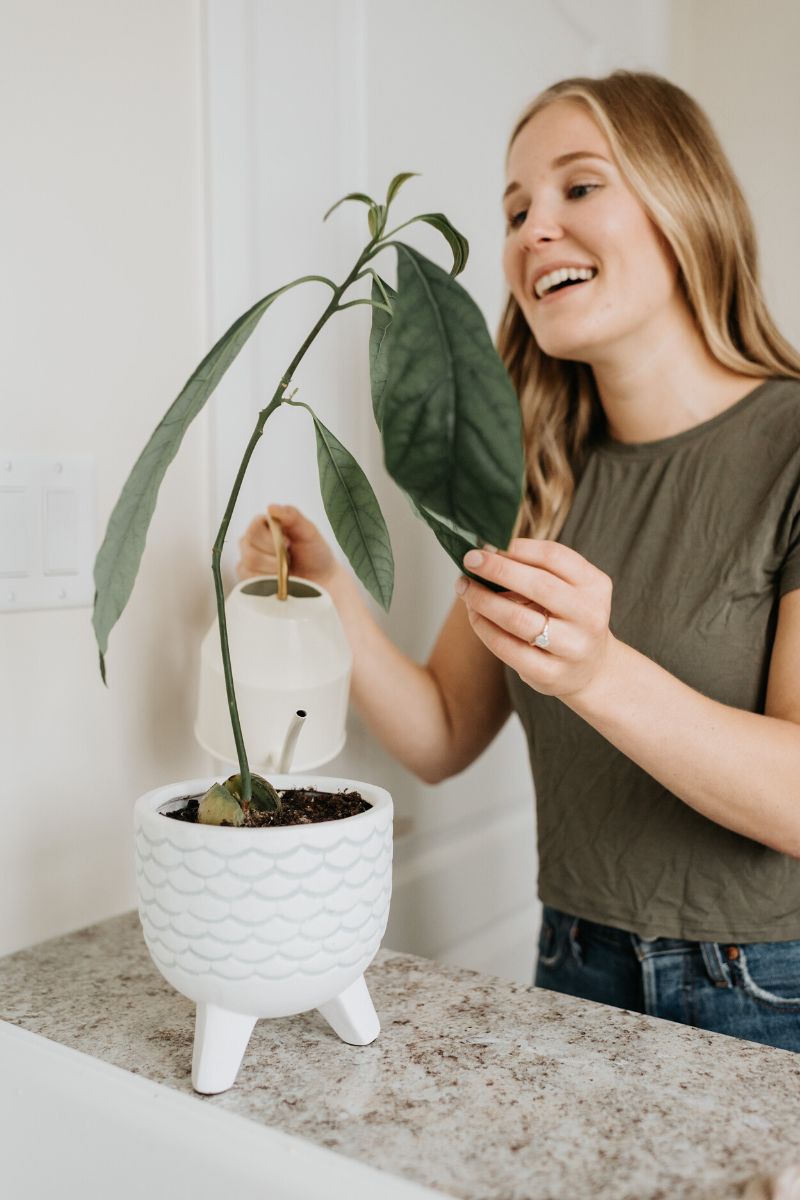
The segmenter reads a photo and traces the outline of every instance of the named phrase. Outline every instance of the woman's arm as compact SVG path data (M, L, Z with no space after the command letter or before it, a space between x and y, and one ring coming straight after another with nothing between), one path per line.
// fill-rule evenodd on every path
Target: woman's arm
M374 735L394 757L428 783L437 783L465 769L489 744L510 715L510 702L505 682L503 665L474 634L462 605L453 604L426 664L421 666L398 649L373 619L351 575L342 567L327 585L354 652L351 699Z
M777 631L772 653L765 715L754 714L722 704L695 691L642 654L614 638L608 628L612 582L577 553L559 543L518 539L505 555L484 553L482 565L469 568L551 613L549 650L541 650L527 644L541 632L544 619L539 611L471 583L463 593L473 627L486 645L535 689L557 697L676 796L713 821L776 850L800 858L800 591L789 592L781 601Z

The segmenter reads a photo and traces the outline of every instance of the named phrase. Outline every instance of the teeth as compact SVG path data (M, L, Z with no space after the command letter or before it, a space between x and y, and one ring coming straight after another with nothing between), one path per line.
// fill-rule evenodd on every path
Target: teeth
M535 293L539 299L555 286L568 280L579 280L584 281L592 279L597 272L595 268L560 268L540 277L535 284Z

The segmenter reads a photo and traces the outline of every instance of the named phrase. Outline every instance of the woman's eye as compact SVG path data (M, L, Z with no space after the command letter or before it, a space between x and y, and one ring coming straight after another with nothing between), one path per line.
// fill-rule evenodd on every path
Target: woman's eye
M586 183L584 184L577 184L570 187L567 194L571 197L573 192L577 190L586 193L587 190L592 191L601 185L590 183ZM573 198L579 199L583 196L578 196Z
M526 214L526 210L522 210L517 213L510 215L507 220L507 224L509 228L518 228L520 224L524 221Z

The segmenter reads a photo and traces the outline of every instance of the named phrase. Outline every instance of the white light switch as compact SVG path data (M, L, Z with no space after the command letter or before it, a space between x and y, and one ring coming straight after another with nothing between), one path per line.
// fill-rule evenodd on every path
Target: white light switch
M29 489L22 487L10 487L0 485L0 577L7 578L24 577L30 573L33 548L30 543L29 514L30 500Z
M48 490L44 493L43 566L45 575L77 574L79 569L79 497L74 490Z
M38 609L92 606L94 593L92 574L95 551L94 504L95 478L94 460L86 456L35 455L0 451L0 611L29 611Z

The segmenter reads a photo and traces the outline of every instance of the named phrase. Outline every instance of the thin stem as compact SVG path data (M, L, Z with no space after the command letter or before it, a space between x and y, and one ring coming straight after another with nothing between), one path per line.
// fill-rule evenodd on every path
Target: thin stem
M282 403L295 371L318 334L329 319L339 308L338 301L353 281L375 243L374 238L359 258L356 265L343 284L338 286L321 276L307 277L331 284L334 293L329 303L287 368L269 404L260 413L254 430L250 438L237 474L212 551L212 563L224 674L229 711L242 783L241 795L242 807L247 812L252 794L252 780L240 722L230 659L224 593L221 574L221 553L246 471L268 418Z
M371 276L378 287L386 304L390 306L390 302L384 282L378 273L372 268L367 268L356 276L355 282L367 277Z
M364 261L366 262L377 256L381 251L392 246L396 246L398 244L389 240L382 240L376 243L368 252L365 252ZM401 226L397 228L404 228Z
M330 279L326 277L317 275L310 275L302 277L302 280L298 280L297 282L307 282L314 281L321 282L327 285L335 292L337 291L337 285Z
M399 231L418 220L420 217L414 217L398 226L394 229L385 234L382 234L381 241L390 239L396 235Z
M360 299L352 300L338 306L337 311L343 311L348 308L357 305L370 305L371 307L380 309L386 312L391 316L393 311L387 306L376 301L364 298Z
M373 269L368 269L373 276L385 302L391 314L392 311L390 300L386 290L386 286L380 276Z

